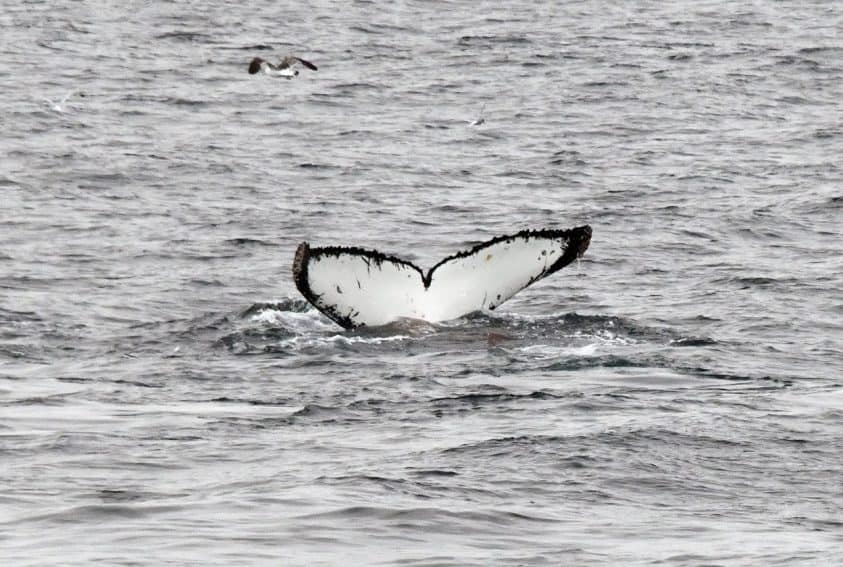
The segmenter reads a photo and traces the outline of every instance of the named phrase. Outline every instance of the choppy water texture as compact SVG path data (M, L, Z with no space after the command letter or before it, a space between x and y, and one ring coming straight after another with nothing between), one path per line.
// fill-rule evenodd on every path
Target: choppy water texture
M13 3L0 12L0 197L0 558L3 564L400 565L815 565L838 561L843 544L843 392L841 208L843 204L843 5L827 2L570 3L563 6L459 2L244 4L218 1L163 3L83 2ZM291 283L290 264L298 242L373 247L424 264L488 238L530 227L569 227L589 223L595 232L584 261L525 291L498 310L439 326L408 325L346 333L305 304ZM245 73L250 57L272 58L293 51L320 66L290 82ZM485 104L485 125L470 127Z

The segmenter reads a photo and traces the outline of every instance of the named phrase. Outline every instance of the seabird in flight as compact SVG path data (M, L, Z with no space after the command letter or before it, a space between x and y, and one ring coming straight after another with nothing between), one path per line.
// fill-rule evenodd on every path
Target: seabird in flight
M310 70L316 71L317 67L313 64L303 59L293 56L285 56L278 64L274 64L257 57L253 58L249 66L249 73L254 74L261 72L273 77L283 77L290 79L299 74L299 70L295 68L299 63Z
M486 104L484 103L482 107L479 115L478 118L470 122L469 121L469 126L477 126L481 125L485 123L485 119L484 114Z

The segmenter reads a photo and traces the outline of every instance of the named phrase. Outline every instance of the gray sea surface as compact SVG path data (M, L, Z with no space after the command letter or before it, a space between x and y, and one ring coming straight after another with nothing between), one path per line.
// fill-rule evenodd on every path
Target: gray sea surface
M843 558L843 8L838 2L415 2L83 2L4 2L0 21L0 565L832 565ZM584 259L522 292L499 309L439 325L403 325L346 332L304 302L291 280L291 262L298 243L370 247L426 266L484 240L528 228L567 228L586 223L595 231ZM319 66L289 81L245 72L252 56L274 60L291 52Z

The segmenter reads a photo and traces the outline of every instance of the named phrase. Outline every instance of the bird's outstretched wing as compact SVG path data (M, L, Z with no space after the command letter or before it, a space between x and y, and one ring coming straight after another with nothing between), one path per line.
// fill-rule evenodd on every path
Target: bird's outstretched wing
M261 71L261 67L264 60L258 57L256 57L251 60L248 70L249 74L255 74Z
M308 301L330 318L345 328L382 325L404 318L420 319L431 322L447 321L483 309L494 309L522 289L562 268L584 253L590 243L591 229L587 226L566 230L549 230L523 231L510 236L501 236L444 259L426 273L410 262L375 251L341 247L312 248L305 242L298 247L293 267L295 285Z
M294 60L299 62L307 68L311 70L316 71L318 70L317 66L310 62L305 60L298 57L293 57Z

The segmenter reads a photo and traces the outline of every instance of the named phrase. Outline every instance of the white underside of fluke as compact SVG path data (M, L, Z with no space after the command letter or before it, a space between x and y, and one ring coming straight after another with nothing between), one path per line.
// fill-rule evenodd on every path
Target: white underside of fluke
M451 320L475 311L495 308L530 284L567 264L581 251L569 251L572 241L572 231L526 231L513 236L498 238L442 261L426 275L411 263L375 252L352 248L310 248L304 242L298 251L294 270L297 286L312 304L344 327L383 325L405 317L434 322ZM581 238L572 244L579 246Z

